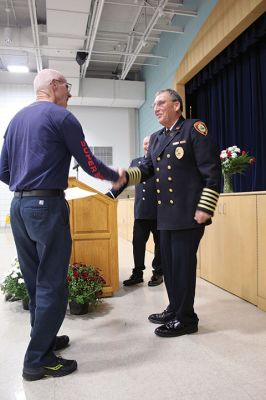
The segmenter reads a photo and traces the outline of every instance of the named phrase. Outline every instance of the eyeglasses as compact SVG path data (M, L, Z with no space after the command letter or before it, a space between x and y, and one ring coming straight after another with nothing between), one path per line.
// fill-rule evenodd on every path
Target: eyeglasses
M165 105L167 102L167 100L161 100L157 102L155 102L152 104L152 108L159 107ZM176 99L175 100L171 100L168 102L177 102L178 100Z
M72 87L72 84L70 83L55 79L53 79L51 83L54 81L57 82L62 83L60 84L65 85L66 89L67 87L68 92L70 92Z

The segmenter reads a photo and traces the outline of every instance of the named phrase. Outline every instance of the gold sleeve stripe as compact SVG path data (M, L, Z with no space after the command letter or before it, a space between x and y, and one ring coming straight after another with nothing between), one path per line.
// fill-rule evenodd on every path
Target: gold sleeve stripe
M209 188L205 188L204 187L203 192L207 192L210 194L215 195L213 196L217 197L218 200L219 196L219 193ZM206 194L208 193L204 193Z
M199 202L198 206L209 210L213 212L214 212L214 209L205 205L203 205L201 206Z
M204 195L210 199L214 199L212 200L217 201L219 197L219 195L217 198L217 196L203 190L202 195Z
M204 188L199 202L198 205L198 207L204 208L212 211L213 212L214 212L219 198L219 193L213 190L208 188Z
M199 206L204 207L208 206L212 208L211 209L215 210L216 206L216 204L212 204L208 202L201 199L198 205Z
M128 186L135 185L139 183L140 183L141 179L141 172L139 168L137 167L129 167L127 171L129 177Z
M217 203L217 201L206 196L202 195L200 201L201 201L205 200L206 202L207 204L207 202L213 204L215 207Z

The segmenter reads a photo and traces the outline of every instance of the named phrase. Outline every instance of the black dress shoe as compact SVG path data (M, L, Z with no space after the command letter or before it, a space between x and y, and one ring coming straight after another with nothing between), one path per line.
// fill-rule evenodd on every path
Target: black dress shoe
M198 324L196 323L192 325L186 325L182 323L176 319L173 319L173 320L155 329L155 334L162 337L172 337L181 336L186 334L190 334L194 333L198 331Z
M175 313L167 310L165 310L161 313L155 314L151 314L148 318L150 322L158 324L164 324L174 319L175 317Z
M163 282L163 276L156 273L153 273L153 274L149 282L148 281L148 286L152 286L151 287L159 285Z
M29 368L25 367L24 366L22 375L25 380L30 381L34 381L39 380L46 377L61 377L69 374L73 372L77 369L77 364L76 360L67 360L57 356L57 360L51 365L44 366L33 368Z
M53 350L56 351L61 350L67 347L69 343L70 340L68 336L67 335L64 335L60 336L56 336L56 338L54 348Z
M143 273L133 273L130 277L130 278L124 281L123 282L124 286L130 286L135 285L139 283L142 283L143 281Z

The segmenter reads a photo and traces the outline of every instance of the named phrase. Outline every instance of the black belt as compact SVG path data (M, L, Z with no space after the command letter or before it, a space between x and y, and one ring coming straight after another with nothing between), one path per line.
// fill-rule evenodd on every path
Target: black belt
M54 197L61 196L65 193L63 192L65 191L57 189L51 190L47 190L43 189L44 190L21 191L18 191L14 192L14 196L17 197L28 197L30 196L35 197Z

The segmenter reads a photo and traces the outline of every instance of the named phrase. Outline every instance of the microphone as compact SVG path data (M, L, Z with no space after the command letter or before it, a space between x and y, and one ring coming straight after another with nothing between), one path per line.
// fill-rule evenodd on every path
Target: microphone
M78 170L79 166L78 162L74 159L74 165L72 169L74 170Z

